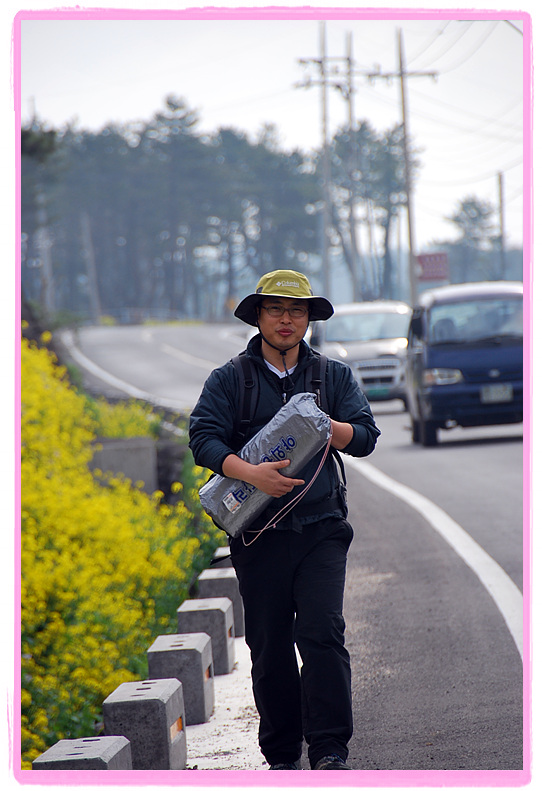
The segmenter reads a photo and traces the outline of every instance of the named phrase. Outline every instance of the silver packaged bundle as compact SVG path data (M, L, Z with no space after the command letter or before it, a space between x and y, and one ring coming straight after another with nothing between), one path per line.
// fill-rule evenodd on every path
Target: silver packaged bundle
M302 393L293 396L261 430L244 445L239 454L242 459L253 464L289 459L290 463L282 474L293 477L326 445L331 434L331 422L328 416L317 407L314 393ZM216 474L199 491L200 501L205 512L232 537L237 537L261 514L273 498L248 483Z

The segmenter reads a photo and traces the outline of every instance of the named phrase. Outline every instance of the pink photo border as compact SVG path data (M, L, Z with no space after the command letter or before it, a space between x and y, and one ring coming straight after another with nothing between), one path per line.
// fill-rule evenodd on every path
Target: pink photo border
M523 515L524 535L523 558L525 577L524 616L524 738L524 769L501 771L422 770L418 771L355 771L342 779L341 787L513 787L527 785L531 779L532 745L531 583L532 579L531 495L532 473L532 295L533 214L532 191L533 174L532 103L532 20L527 12L506 10L438 9L273 7L238 8L216 7L176 10L140 10L74 7L43 10L21 11L15 17L12 34L15 125L15 140L20 141L21 115L21 22L25 20L136 20L195 19L202 20L249 19L253 20L430 19L511 19L523 22L524 49L523 62L523 107L524 139L523 181L524 281L526 292L524 323L524 359L525 381L524 410L526 429L523 450ZM16 780L23 785L56 786L102 785L113 786L178 785L192 787L277 787L277 779L261 771L231 771L210 773L206 771L175 772L168 771L90 772L80 771L34 772L18 768L20 754L20 505L20 342L16 339L15 360L15 470L15 634L13 711L8 713L10 765ZM16 210L15 339L20 337L20 235L21 231L20 146L16 144ZM306 773L296 776L295 787L338 787L334 777Z

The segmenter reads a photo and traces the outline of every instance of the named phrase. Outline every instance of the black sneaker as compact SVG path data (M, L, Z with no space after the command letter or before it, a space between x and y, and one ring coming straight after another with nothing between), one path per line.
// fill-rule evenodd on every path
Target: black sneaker
M301 768L300 762L299 760L295 762L286 762L270 765L269 770L300 770Z
M349 770L351 769L341 757L335 754L331 754L323 757L317 762L314 768L316 770Z

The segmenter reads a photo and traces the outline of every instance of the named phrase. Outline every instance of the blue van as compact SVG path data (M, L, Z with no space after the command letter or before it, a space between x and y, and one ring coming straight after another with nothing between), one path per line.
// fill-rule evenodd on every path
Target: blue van
M421 294L412 314L409 329L406 368L407 405L411 419L412 441L427 446L437 445L439 429L448 429L456 426L469 427L523 422L523 287L521 282L500 281L451 285L429 290Z

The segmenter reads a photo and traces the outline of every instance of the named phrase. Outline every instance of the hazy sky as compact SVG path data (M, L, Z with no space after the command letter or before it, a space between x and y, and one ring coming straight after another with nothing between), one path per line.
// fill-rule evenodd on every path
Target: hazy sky
M274 123L284 148L314 149L322 143L321 89L295 87L307 76L317 83L320 74L314 62L303 68L298 60L319 58L321 25L318 19L294 20L295 8L284 9L285 20L263 19L256 8L246 11L253 19L214 19L200 11L201 19L121 20L83 16L67 20L61 10L48 19L21 22L21 111L23 122L35 112L40 119L57 127L72 122L85 129L100 130L106 123L148 120L163 107L166 94L181 96L199 113L201 132L229 125L255 136L263 123ZM364 11L349 9L350 19L332 20L327 13L326 38L329 68L339 68L338 81L343 81L347 36L351 32L355 67L355 118L369 121L380 132L401 121L400 80L367 79L368 72L398 73L398 30L403 32L405 71L421 74L406 79L410 134L423 166L415 186L413 209L417 253L434 240L453 238L453 226L443 218L454 213L460 200L470 195L499 206L498 173L503 175L505 236L509 244L522 243L523 133L523 45L521 13L517 12L507 21L481 13L465 13L434 11L431 19L423 19L421 11L410 20L399 8L396 19L369 19ZM347 120L348 105L337 89L329 89L329 127L331 135Z

